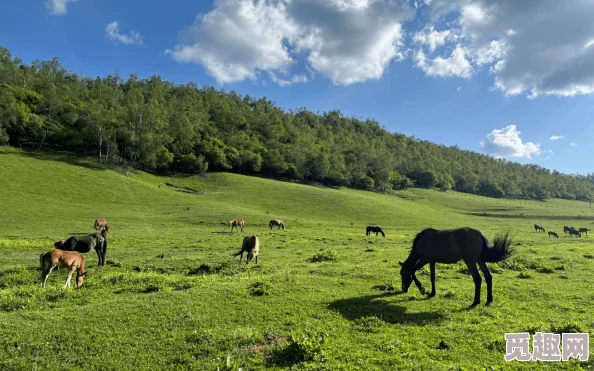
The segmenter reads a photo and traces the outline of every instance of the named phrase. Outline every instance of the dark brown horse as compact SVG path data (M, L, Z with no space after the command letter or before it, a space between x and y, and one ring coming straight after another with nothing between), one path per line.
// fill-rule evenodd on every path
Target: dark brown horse
M109 226L104 231L82 236L72 236L63 243L59 241L54 244L57 249L68 251L76 251L84 254L87 253L93 249L95 249L98 257L98 265L104 266L106 262L106 252L108 243L107 240L107 235L109 231Z
M548 233L549 237L554 236L552 237L559 238L558 234L554 232L550 231Z
M545 232L545 229L541 226L543 225L535 224L534 223L534 227L537 233L538 232L540 231Z
M578 237L581 237L581 233L575 229L573 228L572 227L569 231L569 236L572 237L570 236L574 235Z
M376 238L378 235L378 233L381 233L384 238L385 236L385 234L381 228L377 226L367 226L366 229L366 236L368 236L372 233L376 233Z
M415 272L430 263L430 270L432 290L428 297L435 297L435 271L436 263L451 264L464 260L472 276L475 284L474 306L480 303L481 277L477 268L477 263L485 278L487 285L487 306L493 301L492 290L492 277L486 263L503 261L512 254L511 244L512 240L508 232L503 236L496 236L493 246L489 245L486 236L478 230L470 228L463 228L448 230L439 230L428 228L419 233L415 238L409 255L404 263L400 262L401 268L400 272L402 280L402 291L407 292L413 280L422 294L426 292L415 275Z
M585 233L587 237L588 234L588 231L590 231L590 229L586 228L579 228L578 232L579 232L580 234Z

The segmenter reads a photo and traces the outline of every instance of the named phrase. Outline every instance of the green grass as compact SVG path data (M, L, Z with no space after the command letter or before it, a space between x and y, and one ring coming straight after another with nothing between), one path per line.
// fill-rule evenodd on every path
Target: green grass
M126 169L112 169L86 161L0 148L0 370L58 369L62 370L185 369L205 370L302 369L352 370L476 370L579 369L592 369L594 362L504 362L506 332L571 330L593 333L592 310L594 276L593 237L569 238L561 232L564 225L593 228L594 211L587 203L556 200L537 202L497 200L451 192L413 189L389 195L344 189L328 189L231 174L211 174L206 177L159 177ZM502 264L489 264L494 278L494 304L467 309L473 298L473 283L463 264L437 266L437 297L426 300L413 285L407 294L400 294L399 262L405 259L413 237L425 227L446 228L469 226L483 230L490 239L508 229L515 235L516 256ZM46 290L39 288L39 253L51 249L54 241L80 233L91 233L94 219L105 216L111 227L106 267L97 267L96 255L87 253L88 273L82 290L64 289L65 270L51 273ZM231 255L240 249L243 236L256 233L261 239L259 264L241 265ZM237 217L246 220L245 232L229 234L224 222ZM380 224L387 237L364 236L367 224ZM287 231L267 229L269 219L284 219ZM535 222L559 234L559 240L533 230ZM417 276L430 289L428 266ZM483 280L481 303L487 299ZM439 349L442 341L450 348Z

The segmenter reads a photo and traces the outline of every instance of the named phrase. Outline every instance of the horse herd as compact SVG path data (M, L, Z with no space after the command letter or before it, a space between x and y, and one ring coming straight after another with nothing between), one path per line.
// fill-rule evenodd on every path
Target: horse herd
M486 263L500 262L513 255L512 242L509 232L495 237L491 245L484 233L476 229L465 227L456 229L440 230L429 228L423 230L415 236L407 259L403 262L399 262L402 292L407 292L410 286L414 282L421 294L425 295L425 290L414 273L429 263L430 269L431 291L428 295L429 298L436 296L435 280L436 276L436 264L455 264L463 260L473 280L475 288L472 308L480 303L481 281L480 269L484 277L487 289L486 305L493 303L492 284L492 276ZM97 232L84 236L72 236L66 240L61 240L55 243L55 249L40 255L41 272L41 286L44 287L49 275L54 268L68 268L68 275L64 288L69 287L73 272L77 271L76 287L82 286L86 272L83 254L95 249L98 256L99 266L105 265L109 227L104 219L96 219L94 227ZM258 235L244 236L241 250L232 256L240 256L240 264L246 252L246 265L254 259L257 265L260 246ZM227 222L231 229L243 230L246 222L242 219L235 219ZM586 228L577 229L565 226L563 232L578 236L590 230ZM285 229L284 221L274 218L268 223L269 228ZM366 235L373 233L386 235L379 226L366 226ZM535 224L535 230L546 232L542 226ZM550 236L555 236L555 232L549 232Z
M569 238L570 237L575 235L577 237L581 237L584 232L587 236L590 229L586 228L580 228L576 230L574 227L570 226L564 226L563 230L565 234L569 234ZM541 231L546 232L544 227L543 226L538 224L534 224L534 228L537 233ZM552 237L559 238L558 234L554 232L550 231L548 233L549 237Z

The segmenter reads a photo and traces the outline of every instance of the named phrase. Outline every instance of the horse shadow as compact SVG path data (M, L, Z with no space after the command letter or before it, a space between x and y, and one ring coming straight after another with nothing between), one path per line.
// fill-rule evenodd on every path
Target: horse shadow
M374 316L388 323L395 324L411 324L421 326L428 324L442 321L445 317L442 313L435 311L408 313L406 307L399 305L388 299L393 296L401 294L402 293L383 293L380 294L349 298L337 300L328 305L328 309L339 312L343 317L351 321L354 321L367 316Z

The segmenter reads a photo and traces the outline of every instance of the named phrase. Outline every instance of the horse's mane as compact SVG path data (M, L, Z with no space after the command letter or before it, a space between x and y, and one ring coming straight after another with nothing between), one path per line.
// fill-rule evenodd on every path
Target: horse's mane
M410 246L410 251L413 251L418 241L424 234L429 233L437 232L437 230L433 228L426 228L417 234L414 239L411 248Z

